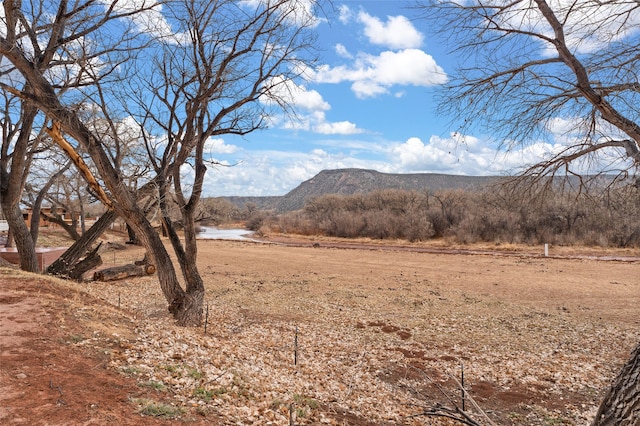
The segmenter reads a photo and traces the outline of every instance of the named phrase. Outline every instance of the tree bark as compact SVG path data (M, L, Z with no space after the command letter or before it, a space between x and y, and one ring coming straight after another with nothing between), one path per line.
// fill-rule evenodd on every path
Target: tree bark
M159 283L164 296L169 305L168 308L177 320L176 312L178 312L184 300L185 293L178 281L173 262L167 251L161 238L141 210L132 207L129 211L129 215L126 218L127 224L131 226L135 232L150 258L151 262L156 266Z
M3 212L10 228L20 260L20 268L25 271L38 273L40 272L39 265L35 249L35 244L31 236L30 232L22 215L19 204L14 204L8 209L3 205Z
M77 221L74 221L70 224L65 221L61 216L56 213L51 212L53 213L50 215L42 213L39 213L39 216L44 216L49 222L54 223L62 227L65 231L74 241L78 241L81 237L77 230ZM39 217L38 220L39 223ZM33 236L33 230L32 233Z
M180 309L173 314L179 324L185 326L198 326L202 324L203 316L204 296L205 292L203 286L202 290L192 289L186 292Z
M31 130L38 110L32 105L23 105L21 113L22 117L21 130L15 142L13 153L9 158L1 158L0 170L0 198L3 212L8 223L13 240L19 255L21 269L30 272L40 272L35 250L36 242L31 236L29 229L22 215L20 204L22 194L29 168L30 160L28 154L31 136ZM10 171L8 162L11 158Z
M139 241L133 229L128 225L126 227L129 240L128 239L127 244L138 245L139 245Z
M108 268L95 272L93 278L97 281L113 281L131 277L136 277L149 275L155 273L155 267L152 265L142 265L128 264L119 266Z
M79 262L69 271L68 276L72 279L78 281L82 281L82 275L86 272L102 264L102 260L101 256L97 254L100 247L101 247L102 243L100 243L83 260Z
M187 250L185 251L169 214L167 205L168 193L166 182L162 179L159 184L160 198L160 209L163 221L163 227L167 232L186 284L186 289L182 298L171 305L170 309L179 324L183 326L200 326L202 322L204 301L204 283L196 266L197 251L195 226L190 208L182 203L181 207L184 226L184 237ZM193 191L196 191L196 184Z
M610 388L601 404L594 420L591 426L636 426L640 420L640 343L632 352L631 356L620 372Z
M67 275L70 270L89 249L93 244L113 222L117 216L116 212L111 210L106 212L71 246L53 263L47 269L47 273L53 275Z

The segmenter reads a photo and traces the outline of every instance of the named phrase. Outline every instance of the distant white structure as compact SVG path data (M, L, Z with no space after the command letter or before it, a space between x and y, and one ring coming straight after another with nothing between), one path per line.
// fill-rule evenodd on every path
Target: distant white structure
M0 220L0 232L5 232L9 230L8 222L5 220Z

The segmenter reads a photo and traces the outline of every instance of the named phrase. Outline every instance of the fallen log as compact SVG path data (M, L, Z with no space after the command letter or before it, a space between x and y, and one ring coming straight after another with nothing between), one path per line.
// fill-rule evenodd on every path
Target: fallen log
M93 277L95 281L113 281L131 277L136 277L150 275L155 273L155 266L150 264L142 265L128 264L119 266L108 268L95 272Z

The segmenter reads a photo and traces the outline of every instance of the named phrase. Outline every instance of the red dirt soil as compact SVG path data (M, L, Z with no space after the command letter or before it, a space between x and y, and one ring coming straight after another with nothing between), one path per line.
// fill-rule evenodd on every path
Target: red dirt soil
M53 286L47 279L34 279L32 275L23 279L6 279L6 270L0 269L0 372L0 424L56 425L69 424L98 425L104 424L131 425L147 424L152 425L171 424L172 421L140 416L132 402L132 398L146 398L154 391L137 387L135 381L105 367L110 350L117 350L118 340L113 339L111 348L76 347L72 343L84 333L79 320L68 313L71 304L87 302L101 306L103 302L60 286ZM193 424L200 423L195 418ZM104 309L113 310L105 305ZM127 321L123 316L120 321Z

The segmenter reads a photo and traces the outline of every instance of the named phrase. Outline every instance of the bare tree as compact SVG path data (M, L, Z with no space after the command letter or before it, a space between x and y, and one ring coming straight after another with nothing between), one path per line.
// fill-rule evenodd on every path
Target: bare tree
M0 53L5 75L19 73L29 90L1 81L0 87L43 111L53 123L48 132L84 172L89 170L78 151L86 152L101 181L85 175L100 201L126 220L156 265L161 288L175 318L183 325L198 325L202 318L204 285L195 265L196 254L194 216L202 192L207 160L207 143L212 136L224 134L244 134L263 127L271 107L287 108L287 89L307 49L312 46L305 37L314 21L306 6L311 2L296 0L265 0L257 2L213 1L166 2L162 11L168 13L177 30L170 31L155 2L141 2L132 10L130 1L59 3L56 11L46 10L50 3L4 1L6 35L0 37ZM152 105L138 113L155 175L139 188L131 188L125 182L120 160L124 154L121 133L111 125L104 134L91 127L78 107L89 103L97 106L108 123L115 123L123 111L116 108L117 94L127 89L123 83L132 77L119 75L129 70L146 73L141 62L147 60L143 46L151 56L160 54L164 61L157 61L158 71L137 88L142 92L139 106ZM181 287L169 255L160 237L137 202L140 192L147 194L157 190L166 226L187 285L186 290ZM173 196L181 209L185 231L185 247L180 242L163 206ZM59 93L55 90L72 80L76 83L73 90ZM188 163L193 169L190 179L185 180L181 172ZM161 129L162 144L154 143L154 132ZM141 29L158 37L150 39Z
M224 135L244 135L264 127L273 107L287 107L286 90L304 64L310 61L309 52L313 49L309 31L315 19L312 14L301 12L299 1L283 0L262 1L257 7L231 0L214 1L180 0L167 4L166 13L178 35L162 38L161 52L149 60L154 66L151 74L138 73L142 77L130 92L144 95L137 98L137 109L130 112L138 118L143 134L155 135L146 139L149 158L155 172L163 220L186 284L181 322L198 324L202 319L204 284L197 268L196 220L207 168L213 154L210 149L212 137ZM180 240L169 210L172 203L178 204L185 240Z
M0 85L6 92L16 95L29 107L40 109L53 123L48 133L73 160L102 203L126 219L143 242L157 267L161 288L169 301L181 299L180 286L170 258L160 238L137 204L137 193L125 185L119 165L122 153L119 149L117 133L110 134L114 143L106 143L103 135L96 132L84 120L78 106L90 100L98 104L109 118L105 90L110 89L117 93L117 87L126 76L121 75L122 65L135 59L135 52L149 40L144 38L135 19L157 6L157 2L140 2L132 10L129 2L74 2L60 1L57 5L47 2L27 2L5 1L2 22L4 26L0 42L1 75L19 77L1 80ZM104 188L92 175L78 151L86 152L102 181ZM63 132L79 144L76 148L64 137ZM72 83L77 90L58 91ZM24 82L17 86L13 81Z
M420 6L432 23L439 26L464 59L443 93L442 112L465 119L460 125L463 132L484 127L489 133L506 141L503 145L507 149L553 138L562 147L545 159L531 158L532 166L524 171L525 176L539 178L558 174L584 176L587 171L614 173L623 178L630 175L635 178L640 164L640 88L637 69L640 64L640 6L637 2L588 0L577 2L549 2L545 0L519 0L508 2L490 0L486 2L431 1ZM637 378L640 374L640 351L637 347L601 407L593 425L633 425L640 417L640 395Z

